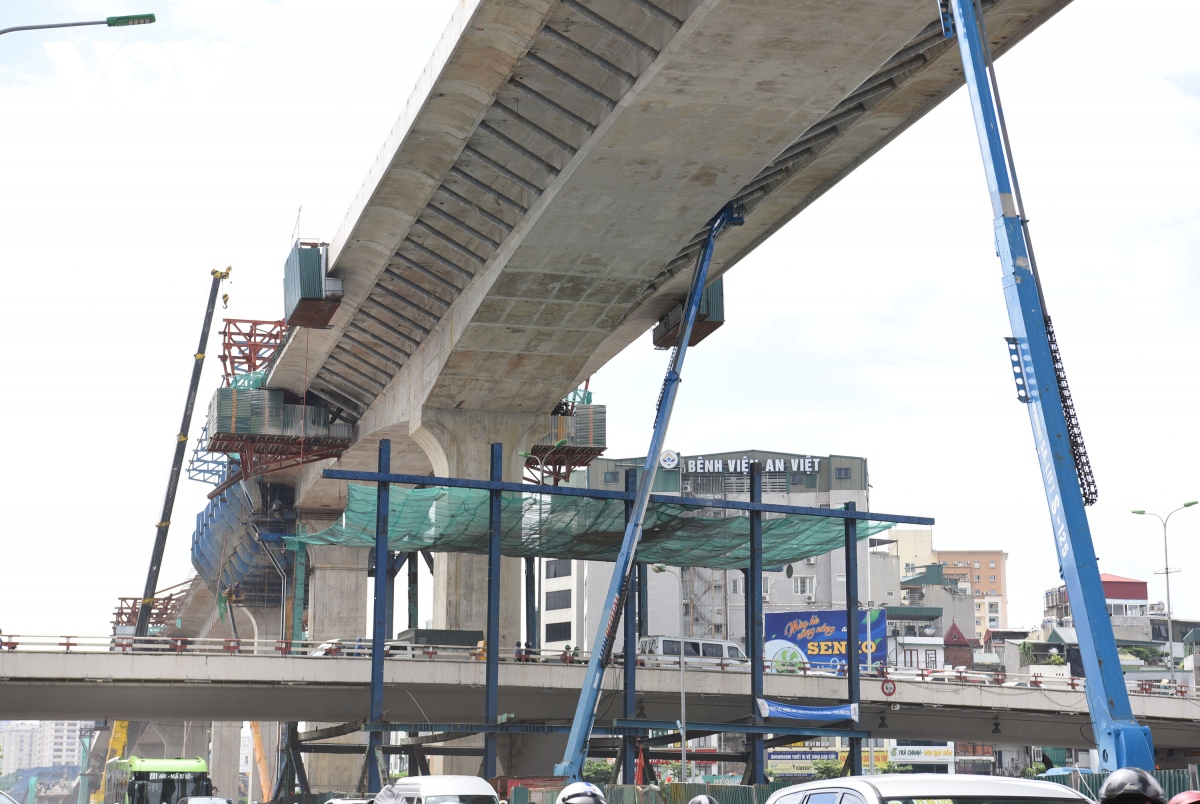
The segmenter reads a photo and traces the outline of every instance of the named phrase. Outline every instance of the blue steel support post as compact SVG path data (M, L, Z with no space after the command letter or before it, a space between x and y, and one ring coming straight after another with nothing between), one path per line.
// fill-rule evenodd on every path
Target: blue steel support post
M487 601L485 690L485 723L492 726L498 722L498 666L500 647L499 641L501 548L501 492L493 489L490 493ZM482 771L485 780L496 777L497 744L496 733L488 733L485 737L484 755ZM503 480L503 444L492 443L490 458L490 479L496 481Z
M764 651L763 636L764 632L762 590L762 512L750 511L750 564L747 575L746 596L748 612L747 650L751 661L751 710L754 724L762 725L762 716L756 701L763 698L764 676ZM746 742L749 754L747 766L750 784L765 784L764 749L764 734L747 734ZM761 463L750 463L750 502L761 502L762 492Z
M639 611L638 610L638 594L627 594L623 617L624 656L623 661L623 716L627 719L633 719L636 715L636 679ZM636 783L636 739L630 735L622 738L622 782L629 785ZM625 491L636 491L637 479L636 469L625 469ZM633 501L626 501L624 505L625 509L625 524L628 525L632 514ZM639 575L644 564L636 564Z
M1051 329L1020 206L1019 188L1006 138L994 74L989 75L990 53L972 0L949 0L993 208L997 253L1002 263L1002 280L1013 337L1013 368L1019 381L1024 378L1022 401L1026 401L1049 509L1057 558L1068 593L1087 681L1086 692L1102 771L1126 767L1155 768L1151 733L1134 719L1121 670L1087 518L1079 469L1087 466L1081 448L1077 465L1066 403L1060 390L1060 364L1056 363Z
M614 567L606 598L608 615L601 621L594 640L586 674L562 762L555 766L554 775L567 777L568 782L579 781L593 726L605 665L608 661L630 581L643 521L679 385L680 375L705 286L716 237L726 225L742 224L741 209L731 204L713 218L698 260L679 329L677 345L670 361L659 399L652 436L639 481L631 515Z
M388 536L390 496L390 483L380 481L377 485L377 516L374 553L376 569L375 573L371 665L370 706L369 723L383 725L384 665L386 640L388 636L386 619L387 615ZM368 766L368 793L378 793L381 788L382 769L377 766L377 748L382 746L382 731L369 731L366 761ZM378 471L382 474L390 473L390 440L381 438L378 449Z
M845 541L845 589L847 629L846 663L848 703L854 706L860 704L860 659L859 654L860 640L858 624L859 617L857 523L856 519L844 519ZM862 739L858 737L851 737L849 752L850 775L858 776L862 775ZM856 511L856 504L852 501L845 504L845 511Z

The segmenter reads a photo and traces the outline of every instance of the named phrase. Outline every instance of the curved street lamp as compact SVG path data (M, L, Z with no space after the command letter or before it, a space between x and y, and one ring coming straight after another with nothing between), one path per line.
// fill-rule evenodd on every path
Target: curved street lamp
M1167 524L1171 516L1178 511L1197 505L1199 501L1194 500L1186 502L1181 506L1171 511L1164 517L1142 509L1135 509L1130 512L1136 515L1147 515L1155 517L1162 523L1164 547L1164 574L1166 578L1167 609L1168 631L1167 637L1168 659L1172 688L1176 685L1175 659L1173 651L1173 623L1169 575L1173 572L1169 566L1167 534Z
M0 29L0 35L19 31L105 25L109 27L123 27L137 25L150 24L156 22L155 14L140 14L138 15L111 16L101 20L29 25L12 27Z

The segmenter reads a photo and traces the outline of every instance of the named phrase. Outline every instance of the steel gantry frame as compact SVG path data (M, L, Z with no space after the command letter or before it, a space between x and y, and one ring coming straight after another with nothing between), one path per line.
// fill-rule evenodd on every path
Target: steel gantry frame
M1096 488L1082 440L1034 258L988 42L977 0L940 0L944 36L957 38L994 214L996 252L1002 263L1004 292L1012 331L1009 347L1019 400L1027 406L1050 514L1059 567L1070 597L1087 683L1086 692L1102 770L1109 771L1124 767L1155 768L1151 731L1134 720L1122 673L1085 508L1096 499Z
M389 566L387 542L389 488L392 483L426 487L446 487L488 490L492 496L489 517L488 603L485 633L485 723L468 724L387 724L383 707L385 645L388 635L387 584L376 584L372 634L370 709L367 721L337 728L370 732L363 771L370 792L377 792L382 781L379 760L383 755L382 733L392 731L438 731L485 734L482 774L489 778L496 776L496 735L504 733L523 734L573 733L579 729L577 720L572 726L549 726L511 721L499 722L498 707L499 621L500 547L500 493L507 492L621 500L626 503L631 521L643 489L640 483L633 489L633 470L627 476L628 491L612 491L506 482L500 480L502 445L491 444L492 480L477 480L390 473L390 441L380 440L378 472L324 469L324 478L378 484L375 558L376 566ZM857 542L857 521L863 520L932 526L931 518L854 511L853 507L835 510L764 503L650 494L642 502L747 511L752 522L758 522L760 538L751 540L751 563L761 579L761 513L788 514L842 519L846 523L847 545ZM795 738L837 735L859 740L870 733L844 728L814 728L762 723L756 702L762 691L763 661L761 647L754 661L746 722L719 724L690 724L693 731L741 733L760 736L751 746L761 754L756 761L761 780L763 734L788 735ZM594 709L589 713L586 733L637 738L659 727L652 722L634 718L636 659L636 636L631 650L626 646L624 718L613 727L594 727ZM633 604L632 598L643 600L643 584L639 583L639 593L624 600L616 616L640 607ZM762 624L762 596L748 600L756 621ZM640 618L629 615L626 626L627 637ZM847 566L857 564L857 550L847 551ZM623 759L630 759L636 746L622 746ZM857 703L857 686L847 686L851 702ZM847 601L856 606L857 592L847 588ZM594 647L590 666L602 651Z

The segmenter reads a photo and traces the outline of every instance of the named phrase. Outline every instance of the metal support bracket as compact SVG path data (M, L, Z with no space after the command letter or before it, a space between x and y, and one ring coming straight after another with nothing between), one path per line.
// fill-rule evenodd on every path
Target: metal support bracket
M1005 340L1008 346L1011 364L1016 385L1017 397L1020 402L1027 404L1032 403L1026 374L1026 365L1028 361L1028 349L1023 356L1018 339L1006 336Z

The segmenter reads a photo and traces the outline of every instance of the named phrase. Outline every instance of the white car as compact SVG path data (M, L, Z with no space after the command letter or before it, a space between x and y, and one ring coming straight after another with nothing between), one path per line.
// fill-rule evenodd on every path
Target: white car
M496 792L487 781L477 777L450 775L434 775L402 778L382 790L375 798L375 804L500 804Z
M1049 782L986 776L935 774L883 774L878 775L819 780L787 787L772 794L764 804L934 804L1062 804L1090 804L1090 799L1068 787Z

